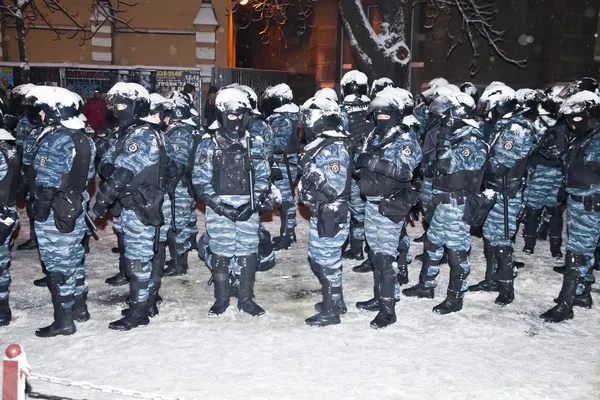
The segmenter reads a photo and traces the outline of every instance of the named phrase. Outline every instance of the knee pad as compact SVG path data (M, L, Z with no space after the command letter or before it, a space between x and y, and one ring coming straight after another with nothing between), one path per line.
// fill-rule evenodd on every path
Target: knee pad
M135 274L133 273L138 273L143 272L143 269L146 264L140 260L136 260L126 259L125 262L125 272L127 277L131 278Z
M214 253L211 256L211 267L213 274L216 274L226 272L228 273L228 270L231 258L226 256L222 256Z
M312 258L308 256L308 260L311 270L319 280L320 281L327 278L325 278L326 275L325 268L318 263Z
M449 249L447 250L448 264L449 264L451 268L458 267L462 264L468 260L468 251L462 250L458 250Z
M246 271L250 272L254 272L257 268L259 263L259 255L257 254L249 254L251 255L243 256L238 256L237 258L237 262L241 269L243 274Z
M130 289L133 291L139 292L139 291L148 289L149 283L149 281L144 282L140 281L139 277L136 275L132 275L130 278Z

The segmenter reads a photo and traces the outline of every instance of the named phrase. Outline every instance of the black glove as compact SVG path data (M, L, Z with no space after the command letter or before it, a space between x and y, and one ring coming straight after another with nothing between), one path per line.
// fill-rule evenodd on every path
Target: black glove
M223 216L234 222L237 220L238 210L232 206L228 205L215 201L214 196L205 199L206 206L211 208L217 215Z
M107 209L104 204L100 203L101 202L96 202L93 207L92 210L95 216L102 218L106 213Z
M271 181L273 182L283 180L283 174L280 168L272 168L271 171Z
M237 212L236 221L247 221L254 213L253 207L251 203L247 203L243 205L242 205L237 208Z
M99 168L98 172L99 176L104 180L108 180L113 173L114 173L116 169L114 165L110 163L105 163Z
M48 219L51 209L51 205L55 197L57 192L57 188L49 187L38 187L34 197L33 206L33 216L35 221L40 222L44 222Z
M105 181L103 185L101 185L96 195L96 202L94 206L94 213L99 216L103 216L108 208L113 204L129 182L133 179L133 173L131 170L124 168L119 168L111 175L109 179Z
M564 181L558 192L557 199L560 203L566 203L568 199L568 195L566 191L566 187Z
M337 192L331 185L327 184L322 184L317 190L323 194L324 196L328 198L328 200L333 200L337 198L338 197L338 193Z
M495 176L500 177L506 176L510 172L510 168L502 164L499 163L494 166L492 166L492 172L493 172Z
M359 169L363 168L367 168L369 161L374 157L366 153L361 153L358 157L356 163L356 168Z

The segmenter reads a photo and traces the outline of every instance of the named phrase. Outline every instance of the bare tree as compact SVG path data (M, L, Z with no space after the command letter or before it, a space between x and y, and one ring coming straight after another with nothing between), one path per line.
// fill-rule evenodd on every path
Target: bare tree
M479 71L478 61L480 54L475 41L477 37L483 38L492 52L497 54L506 62L521 68L526 66L527 60L517 60L510 57L499 47L507 30L496 29L492 23L498 13L495 2L490 0L377 0L380 12L381 24L380 32L376 35L369 23L360 0L345 0L339 2L339 8L346 32L348 34L354 55L359 67L372 78L384 76L393 76L399 85L406 85L408 76L407 70L410 53L405 42L403 6L422 4L426 5L426 15L425 28L430 30L442 23L446 23L446 36L452 43L446 55L449 60L456 48L468 42L472 50L473 57L469 69L471 76L475 76ZM456 14L460 19L461 25L459 34L451 33L451 23Z
M4 24L13 24L16 28L23 83L29 82L30 76L30 71L26 43L26 36L30 29L39 26L51 29L56 36L54 40L60 40L62 35L70 39L78 38L82 44L94 37L103 26L110 25L116 31L123 29L136 31L131 25L131 19L126 19L121 16L129 8L137 5L137 3L124 0L90 0L90 10L96 17L97 25L93 26L87 21L80 21L79 16L79 10L69 10L58 0L0 0L0 22ZM52 14L60 14L67 17L71 24L68 30L55 26L50 19Z
M267 44L274 39L282 40L286 41L285 34L282 28L290 19L294 20L297 35L304 34L314 13L319 0L254 0L250 1L238 0L233 0L230 11L236 15L237 29L247 29L251 24L256 23L262 24L262 28L259 33L263 44Z

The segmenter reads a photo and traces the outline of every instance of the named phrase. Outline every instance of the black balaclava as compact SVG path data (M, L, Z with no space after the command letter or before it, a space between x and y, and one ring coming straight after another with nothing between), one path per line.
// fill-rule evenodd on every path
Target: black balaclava
M572 114L564 115L568 126L574 136L582 136L586 134L590 131L590 119L588 113L585 111L580 111L582 112ZM575 121L578 116L582 119L579 121Z

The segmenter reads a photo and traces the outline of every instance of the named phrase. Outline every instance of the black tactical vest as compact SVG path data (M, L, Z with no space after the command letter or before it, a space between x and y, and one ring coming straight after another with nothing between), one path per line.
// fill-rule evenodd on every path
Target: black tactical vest
M127 151L124 147L125 143L131 134L136 130L141 128L150 131L157 141L159 148L159 160L156 164L146 167L129 182L120 197L124 197L133 191L147 186L151 186L162 189L164 178L164 161L166 158L166 154L163 141L158 132L148 124L134 124L127 128L122 136L120 134L115 146L115 150L113 154L112 162L113 166L117 158L123 151Z
M597 130L588 136L576 138L571 144L566 155L566 182L567 188L581 189L585 190L589 189L592 185L596 185L600 184L600 175L586 166L585 159L586 150L594 138L600 134L600 130Z
M216 139L217 145L214 152L213 161L213 171L211 183L217 195L250 195L251 188L249 174L253 172L252 160L249 156L249 149L247 149L244 139L232 140L222 137L217 134Z
M555 168L560 168L562 165L562 157L566 154L567 140L567 125L563 122L558 122L554 126L548 127L539 145L538 150L537 164Z
M364 196L372 196L388 198L397 193L410 186L410 182L401 182L378 173L372 172L365 168L360 169L360 178L359 183L361 194ZM367 144L367 152L384 160L384 154L385 150L383 146L388 143L395 141L398 136L403 133L400 129L396 135L385 142L376 147L372 147Z
M10 207L16 205L19 177L20 159L18 155L16 146L11 145L4 141L0 141L0 156L3 157L8 167L7 175L0 181L0 204Z
M352 142L355 147L360 145L370 132L374 129L374 124L367 120L367 115L369 103L357 100L351 103L343 103L343 107L348 117L348 123Z

